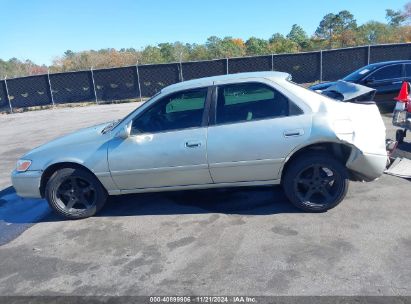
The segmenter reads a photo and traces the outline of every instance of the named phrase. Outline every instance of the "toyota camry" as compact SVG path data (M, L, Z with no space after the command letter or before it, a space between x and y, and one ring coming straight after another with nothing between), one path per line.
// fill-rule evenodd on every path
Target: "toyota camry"
M123 119L84 129L57 139L34 149L19 159L12 175L12 181L17 193L22 197L45 198L54 211L67 218L76 219L92 216L102 208L108 196L132 193L264 185L281 185L290 202L302 210L313 212L323 212L338 205L345 197L350 181L371 181L377 179L384 171L387 160L385 145L385 128L376 104L368 102L364 103L343 102L304 88L292 82L289 74L280 72L256 72L219 76L186 81L166 87Z

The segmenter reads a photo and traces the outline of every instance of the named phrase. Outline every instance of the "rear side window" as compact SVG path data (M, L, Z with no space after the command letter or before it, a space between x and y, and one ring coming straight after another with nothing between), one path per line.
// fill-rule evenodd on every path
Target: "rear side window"
M406 64L405 67L405 71L406 77L411 77L411 64Z
M402 65L392 65L390 66L384 67L378 70L370 76L372 78L376 80L382 80L396 78L401 78L402 76Z
M221 124L241 122L287 116L292 115L297 115L302 113L301 109L291 102L286 97L276 90L264 84L258 83L243 83L223 86L218 87L218 93L216 117L216 123Z

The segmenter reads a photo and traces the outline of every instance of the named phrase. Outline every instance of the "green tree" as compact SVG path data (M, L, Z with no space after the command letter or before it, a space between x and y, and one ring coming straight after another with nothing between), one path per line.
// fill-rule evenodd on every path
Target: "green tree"
M202 60L211 59L210 57L206 46L202 44L191 44L187 46L188 54L188 60Z
M234 39L231 37L225 37L221 42L220 44L221 48L221 52L222 56L227 58L244 56L246 49L245 51L245 46L244 42L240 39Z
M276 33L272 35L272 36L269 40L269 49L271 53L293 53L298 51L299 45L295 42L285 37L281 34L280 33Z
M393 29L386 24L380 22L374 21L370 21L358 27L357 32L357 38L359 44L376 44L385 42L389 42L390 38L394 34L392 33Z
M319 25L315 33L316 36L321 39L327 40L329 48L331 48L334 41L340 42L340 46L344 46L349 45L355 43L355 33L357 26L356 20L355 20L353 15L347 10L343 10L336 14L331 13L324 16Z
M356 20L354 18L353 14L346 10L344 10L339 12L336 16L336 40L339 41L341 47L347 47L345 46L355 45L355 42L357 26Z
M401 11L399 10L395 11L391 9L386 9L386 20L387 20L389 25L396 27L400 26L401 24L405 22L407 18L405 14Z
M268 41L258 38L254 37L250 37L245 43L246 51L247 55L261 55L270 53L268 46Z
M306 33L302 27L296 24L294 24L289 32L286 37L290 40L298 44L300 48L300 49L304 49L308 47L309 45L309 39Z
M187 60L189 56L189 52L187 46L185 45L181 42L175 42L172 49L173 51L173 59L172 61L178 62Z
M211 58L222 58L221 44L222 40L219 38L215 36L212 36L208 38L205 44L206 47Z
M174 49L173 44L169 43L162 43L158 44L158 47L161 55L162 61L166 62L170 62L175 61L174 54Z
M148 46L142 51L141 56L141 63L160 63L164 62L160 49L160 48L152 46Z
M323 39L328 41L329 49L330 47L331 49L334 36L334 35L337 25L336 15L332 13L328 13L330 14L325 15L321 21L315 32L315 34L318 38Z
M411 17L411 1L409 1L409 3L408 1L406 5L405 3L403 15L405 16L407 22Z
M64 56L68 58L72 58L76 55L75 54L74 52L70 50L66 50L64 53Z

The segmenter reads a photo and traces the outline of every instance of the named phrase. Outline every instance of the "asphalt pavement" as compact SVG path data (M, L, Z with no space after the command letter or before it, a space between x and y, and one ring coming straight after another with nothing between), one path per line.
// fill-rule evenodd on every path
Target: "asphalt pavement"
M0 150L0 226L0 295L270 295L411 295L411 220L410 180L385 175L372 183L351 183L347 197L339 206L325 213L315 214L300 212L287 201L280 187L260 187L128 195L110 198L106 206L98 216L78 221L63 220L52 214L44 200L23 200L18 198L10 187L9 175L18 157L30 149L51 139L77 129L124 116L134 108L137 104L120 104L79 108L48 110L0 116L1 143ZM410 135L397 153L408 158L411 149ZM388 137L393 137L395 131L387 115L385 119Z

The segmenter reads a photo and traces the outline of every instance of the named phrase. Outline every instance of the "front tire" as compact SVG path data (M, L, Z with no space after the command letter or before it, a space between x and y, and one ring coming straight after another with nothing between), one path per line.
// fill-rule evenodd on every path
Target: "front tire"
M60 215L68 219L79 219L92 216L98 212L105 204L107 197L107 193L101 184L93 174L83 169L77 168L62 168L64 169L57 170L51 177L46 185L45 196L51 208Z
M290 163L283 177L283 187L286 195L293 205L302 210L312 212L323 212L335 207L344 199L348 190L349 181L346 168L337 160L328 154L321 152L309 152L305 155L301 155Z

